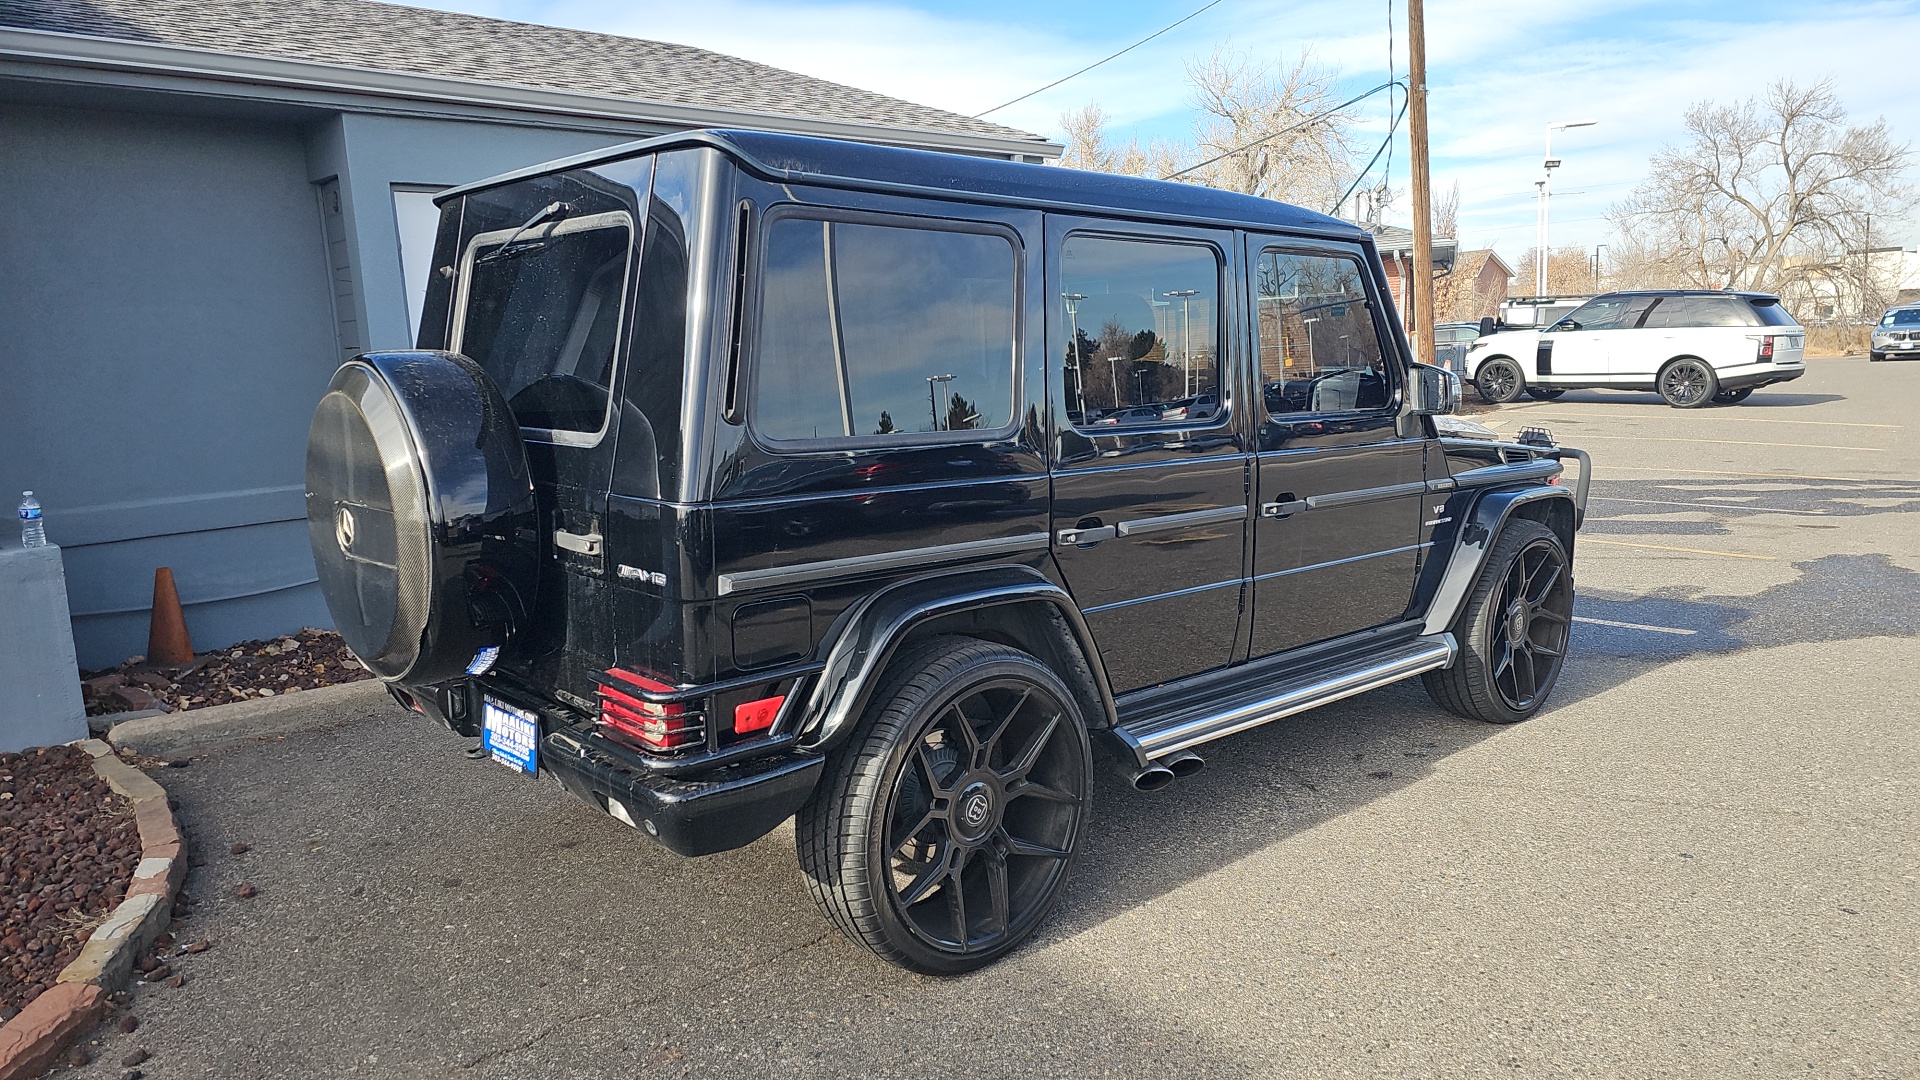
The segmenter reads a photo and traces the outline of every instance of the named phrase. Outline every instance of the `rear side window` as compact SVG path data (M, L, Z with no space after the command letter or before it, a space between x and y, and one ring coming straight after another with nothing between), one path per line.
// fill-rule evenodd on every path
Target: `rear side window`
M1798 326L1797 322L1777 299L1750 300L1751 309L1761 325L1772 326ZM1920 321L1920 313L1916 313L1916 321Z
M464 314L452 347L479 363L497 385L523 428L578 435L599 434L606 422L632 242L632 219L627 213L613 212L480 234L469 245L462 277Z
M1681 297L1662 297L1648 313L1642 325L1649 328L1748 327L1761 324L1753 306L1740 299L1731 297Z
M1367 296L1363 271L1358 259L1267 250L1257 262L1257 344L1262 397L1268 413L1278 419L1296 420L1296 415L1384 409L1390 404L1391 387L1385 358Z
M946 441L948 433L1008 428L1014 416L1018 262L1013 242L1000 232L939 230L857 221L788 217L777 218L767 227L749 421L757 435L773 443Z
M1201 245L1074 234L1065 239L1060 255L1062 299L1070 333L1062 368L1069 421L1089 432L1110 433L1123 428L1217 422L1222 414L1219 367L1220 321L1218 307L1220 260L1213 248Z

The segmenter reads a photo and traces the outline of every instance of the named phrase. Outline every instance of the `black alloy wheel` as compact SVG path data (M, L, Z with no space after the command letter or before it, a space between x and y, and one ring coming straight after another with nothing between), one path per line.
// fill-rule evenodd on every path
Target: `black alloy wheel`
M1491 404L1505 404L1516 400L1525 388L1524 376L1511 360L1501 358L1488 361L1477 372L1476 387L1484 401Z
M1569 644L1574 593L1568 559L1559 538L1539 521L1509 521L1494 545L1481 576L1452 629L1461 651L1452 668L1427 673L1423 678L1430 695L1445 709L1466 717L1497 723L1513 723L1529 718L1541 708L1559 676Z
M895 964L928 974L956 974L980 968L1006 954L1034 932L1057 901L1066 883L1087 818L1091 789L1091 753L1086 727L1071 693L1055 674L1026 652L973 639L940 636L895 662L859 727L830 763L826 777L795 822L801 862L818 905L850 937Z
M1736 389L1721 390L1714 396L1713 401L1717 404L1728 405L1737 404L1747 399L1753 393L1754 387L1744 387Z
M1698 408L1713 400L1719 391L1717 377L1710 366L1696 358L1684 357L1671 362L1660 371L1657 381L1657 390L1662 399L1675 408Z

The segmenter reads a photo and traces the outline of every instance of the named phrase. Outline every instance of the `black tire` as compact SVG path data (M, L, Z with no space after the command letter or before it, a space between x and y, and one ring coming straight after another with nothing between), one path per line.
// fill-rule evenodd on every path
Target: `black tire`
M993 642L936 636L896 659L850 739L834 752L820 785L796 817L799 860L817 905L849 937L895 965L926 974L956 975L993 963L1031 936L1058 900L1072 868L1091 802L1091 752L1085 721L1069 688L1034 656Z
M1719 392L1717 376L1710 365L1703 360L1692 357L1679 357L1662 367L1656 379L1656 389L1662 399L1674 408L1699 408L1711 403Z
M1476 372L1475 386L1483 400L1490 404L1506 404L1518 399L1526 389L1525 378L1516 363L1504 356L1487 360Z
M1515 723L1528 719L1542 707L1559 676L1567 649L1573 600L1572 578L1565 550L1557 536L1539 521L1510 520L1495 543L1480 576L1451 629L1461 650L1453 666L1422 675L1426 689L1437 705L1459 716L1495 723ZM1521 631L1524 644L1514 648L1515 630ZM1524 610L1516 610L1515 598L1526 598Z
M1721 390L1713 398L1714 404L1727 405L1738 404L1751 396L1755 388L1751 387L1741 387L1743 388Z
M1870 351L1869 358L1870 362L1880 362L1885 360L1885 354L1882 352L1876 352Z
M1529 387L1526 391L1527 396L1537 401L1550 401L1558 399L1566 393L1565 388L1537 388Z

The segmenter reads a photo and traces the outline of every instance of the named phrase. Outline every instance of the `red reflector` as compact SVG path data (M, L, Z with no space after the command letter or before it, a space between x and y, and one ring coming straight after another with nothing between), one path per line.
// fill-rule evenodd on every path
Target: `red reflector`
M734 717L734 730L736 734L746 734L766 730L771 727L784 701L784 696L776 696L748 702L736 706Z

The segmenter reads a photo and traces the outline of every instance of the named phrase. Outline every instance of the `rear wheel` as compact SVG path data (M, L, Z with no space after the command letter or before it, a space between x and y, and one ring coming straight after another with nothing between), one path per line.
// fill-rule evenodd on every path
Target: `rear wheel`
M1066 685L1035 657L1005 646L966 638L939 637L897 661L849 741L835 753L820 786L795 820L798 854L815 901L846 935L894 964L928 974L958 974L992 963L1032 935L1058 900L1070 872L1090 804L1091 754L1085 723Z
M1524 376L1514 362L1505 358L1497 358L1485 362L1476 374L1476 387L1484 401L1493 404L1505 404L1516 400L1525 389Z
M1713 398L1714 403L1725 405L1737 404L1747 399L1753 393L1754 387L1744 387L1736 389L1721 390Z
M1717 376L1707 363L1697 358L1683 357L1668 363L1659 373L1656 384L1659 395L1670 405L1676 408L1698 408L1712 401L1719 390Z
M1526 390L1527 395L1535 401L1550 401L1558 399L1567 391L1562 388L1535 388L1531 387Z
M1457 715L1494 723L1515 723L1529 718L1542 707L1558 678L1568 645L1573 597L1572 579L1565 550L1555 533L1535 520L1512 520L1504 527L1465 606L1451 627L1461 652L1451 668L1425 673L1423 683L1436 703Z

